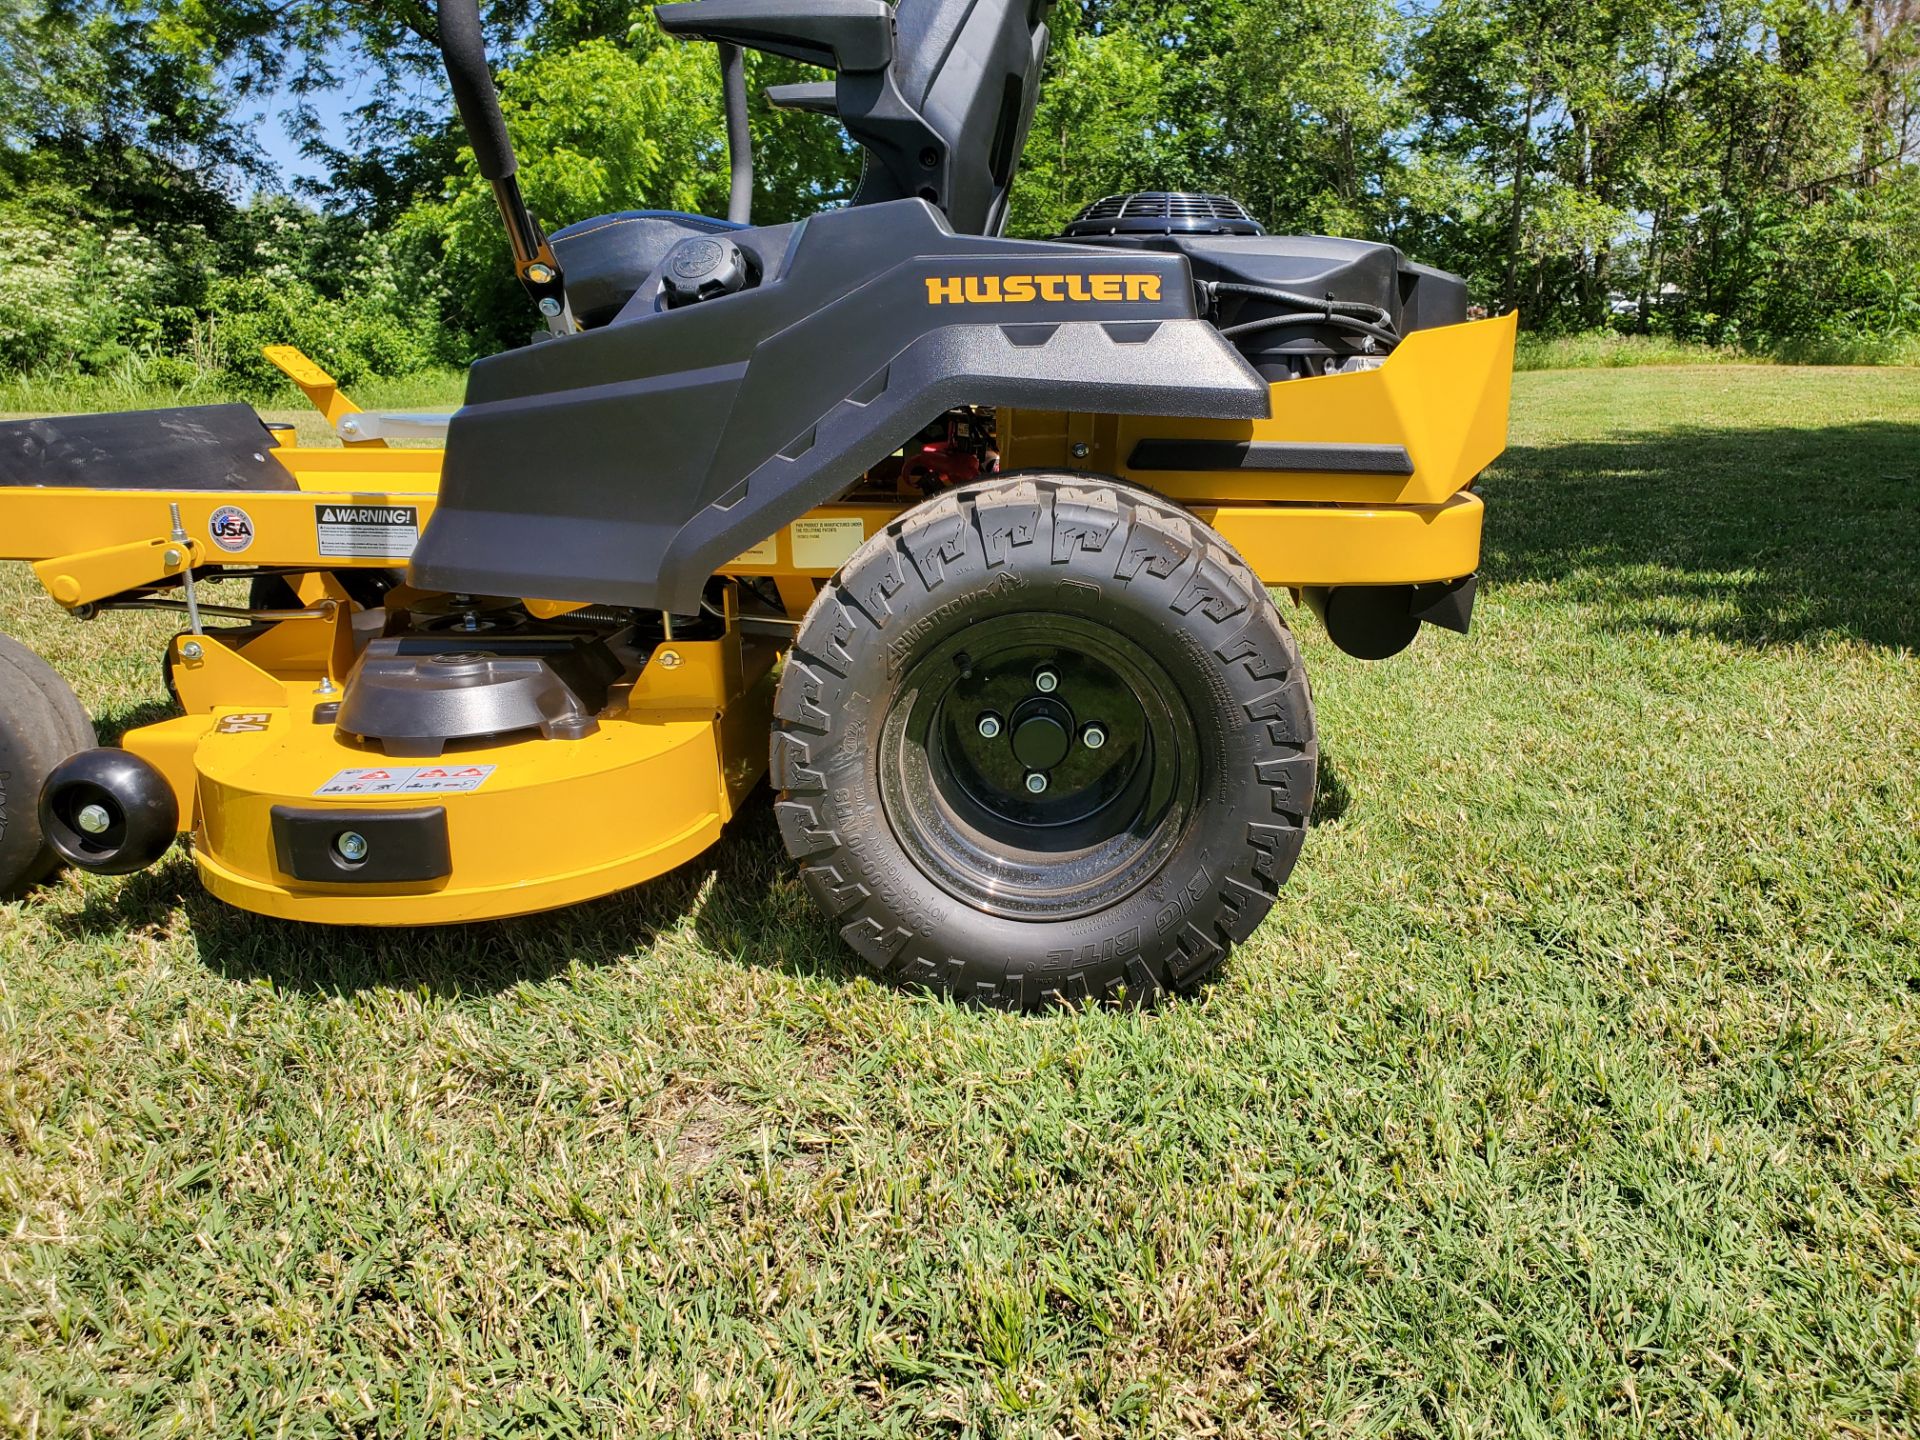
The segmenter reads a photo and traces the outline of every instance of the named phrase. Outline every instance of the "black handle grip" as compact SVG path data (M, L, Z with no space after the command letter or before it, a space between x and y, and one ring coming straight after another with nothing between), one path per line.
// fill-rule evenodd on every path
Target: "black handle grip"
M490 181L499 182L515 175L517 164L489 66L477 0L437 0L440 47L458 111L482 176Z
M487 58L477 0L438 0L440 45L456 104L480 173L490 183L506 229L518 279L539 306L553 334L570 334L575 327L564 288L564 277L545 234L526 205L515 178L517 163Z
M723 42L717 45L721 68L731 179L727 219L733 223L750 222L753 187L753 165L743 51L739 46Z

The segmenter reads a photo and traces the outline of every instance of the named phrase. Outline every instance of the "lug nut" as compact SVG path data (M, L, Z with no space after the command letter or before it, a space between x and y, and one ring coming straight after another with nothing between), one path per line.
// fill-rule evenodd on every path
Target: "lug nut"
M1034 686L1040 693L1051 694L1058 688L1058 675L1050 670L1044 669L1037 672L1034 678Z
M1104 746L1107 738L1104 729L1096 724L1090 724L1082 731L1082 741L1087 748L1096 750Z
M334 840L334 848L341 858L350 863L358 863L365 859L369 851L369 844L363 835L354 831L343 831Z
M987 739L994 739L1001 733L1002 725L1000 717L992 713L985 713L980 716L977 723L977 729L980 736Z
M1039 772L1032 772L1027 775L1025 783L1029 793L1038 794L1045 792L1049 784L1048 776Z
M97 803L89 803L80 808L75 817L78 828L88 834L97 836L103 834L111 827L112 817L105 807Z

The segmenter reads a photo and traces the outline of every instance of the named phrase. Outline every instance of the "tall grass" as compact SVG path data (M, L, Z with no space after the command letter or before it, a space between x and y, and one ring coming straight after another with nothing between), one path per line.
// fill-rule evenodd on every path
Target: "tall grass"
M1516 351L1517 371L1720 364L1774 364L1840 366L1893 366L1920 365L1920 336L1866 336L1785 341L1753 346L1712 345L1662 336L1627 335L1605 330L1572 335L1521 334Z
M178 378L160 378L153 369L130 359L111 371L90 375L38 373L0 379L0 414L64 414L239 402L255 404L264 410L297 410L306 404L299 390L289 382L266 394L240 389L218 370L183 368ZM460 405L465 373L451 369L436 369L403 376L370 378L346 387L362 408L386 410L451 409Z

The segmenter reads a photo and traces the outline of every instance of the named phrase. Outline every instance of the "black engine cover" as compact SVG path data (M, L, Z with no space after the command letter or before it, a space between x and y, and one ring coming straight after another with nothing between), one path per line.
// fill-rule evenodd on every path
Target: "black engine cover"
M1461 277L1408 261L1391 245L1332 237L1162 233L1072 236L1071 243L1139 251L1180 253L1189 259L1196 282L1228 281L1272 287L1312 297L1366 303L1387 311L1401 336L1422 328L1465 322L1467 318L1467 290ZM1365 337L1342 328L1273 330L1247 337L1239 346L1242 354L1270 381L1340 370L1369 360ZM1298 308L1266 299L1225 295L1214 318L1224 328Z

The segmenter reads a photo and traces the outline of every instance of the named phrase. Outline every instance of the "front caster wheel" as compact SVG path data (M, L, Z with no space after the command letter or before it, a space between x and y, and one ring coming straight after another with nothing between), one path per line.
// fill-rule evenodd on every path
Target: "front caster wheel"
M813 896L877 973L1011 1009L1082 999L1139 1001L1198 988L1266 913L1298 854L1313 793L1317 755L1311 700L1294 642L1260 583L1216 533L1169 502L1120 484L1059 475L1023 475L951 492L921 505L869 540L821 592L801 628L779 687L772 761L782 835Z

